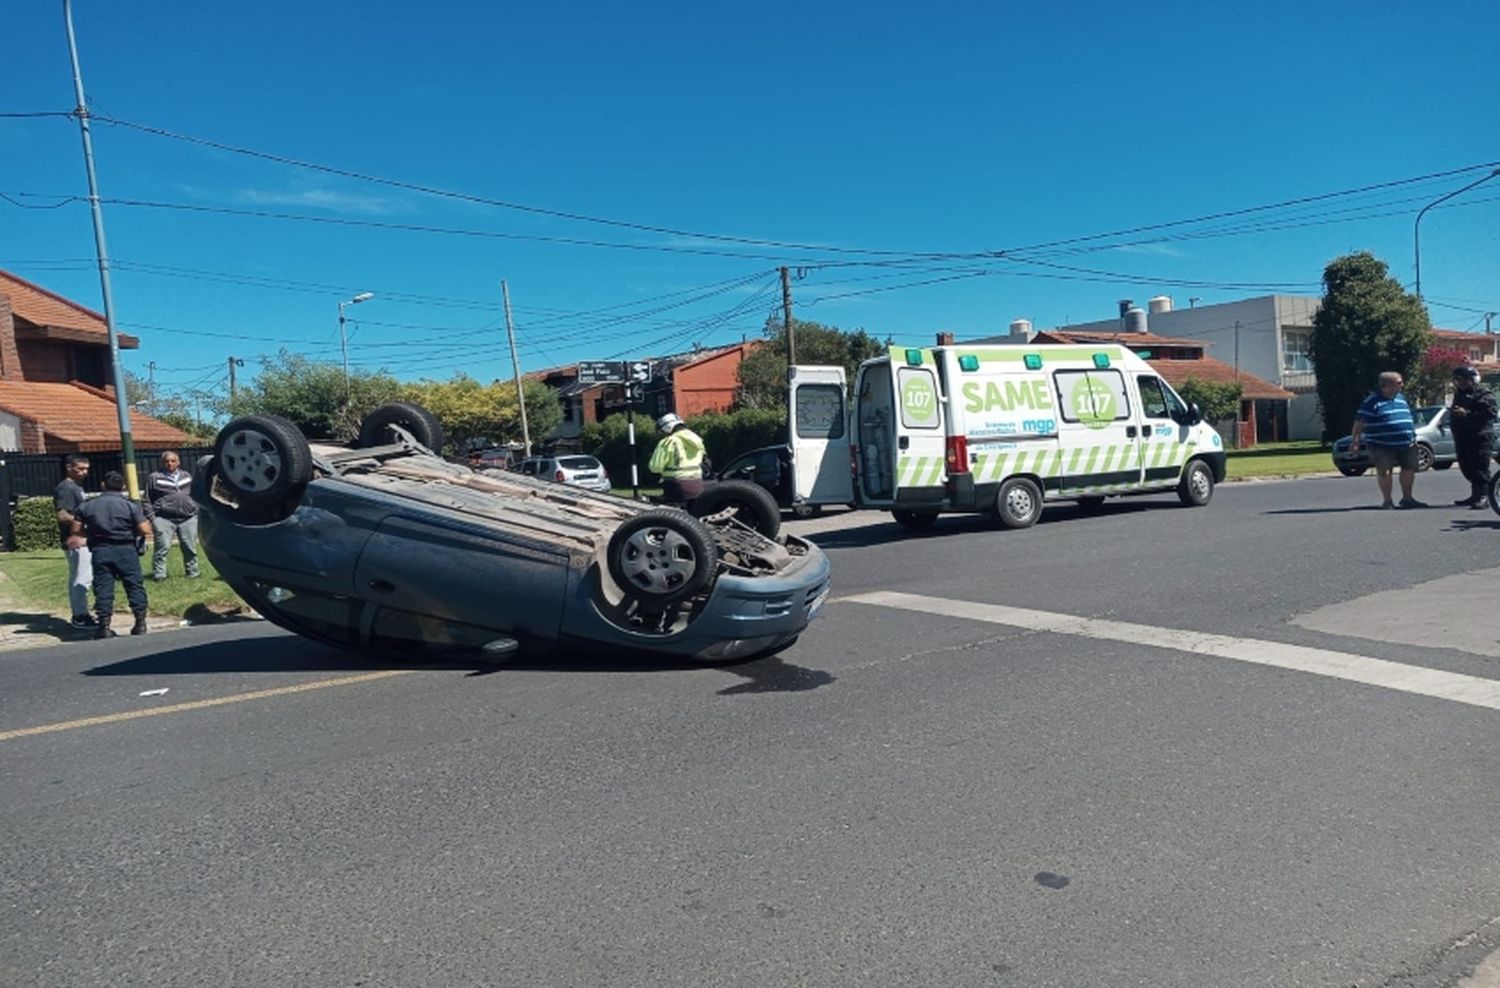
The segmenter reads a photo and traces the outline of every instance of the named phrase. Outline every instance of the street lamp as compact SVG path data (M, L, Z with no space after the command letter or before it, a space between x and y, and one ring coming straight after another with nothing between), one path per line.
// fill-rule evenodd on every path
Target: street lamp
M1422 208L1418 213L1414 222L1415 282L1415 292L1418 299L1422 298L1421 285L1419 225L1424 214L1433 207L1500 175L1500 168L1496 168L1491 172L1465 186L1447 194L1435 200Z
M346 403L350 398L350 387L348 353L346 328L345 306L358 304L374 298L374 292L359 292L349 300L338 302L339 320L339 328L342 356L343 374L346 392Z

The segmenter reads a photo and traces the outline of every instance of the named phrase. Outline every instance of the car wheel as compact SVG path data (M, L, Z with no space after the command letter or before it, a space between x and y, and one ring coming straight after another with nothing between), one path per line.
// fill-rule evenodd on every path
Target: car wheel
M1358 467L1339 465L1335 467L1343 476L1350 477L1357 477L1362 475L1366 472L1367 468L1362 466Z
M1033 526L1041 515L1043 504L1042 490L1034 481L1024 477L1012 477L1000 485L994 510L995 516L1000 525L1009 529L1023 529Z
M1436 470L1445 470L1449 469L1453 466L1455 461L1451 460L1445 461L1433 461L1432 468Z
M1424 472L1432 468L1434 460L1434 455L1431 447L1425 444L1419 443L1417 446L1417 472Z
M607 550L607 564L611 577L627 594L647 604L664 605L692 596L708 586L716 572L717 558L712 537L703 524L686 512L671 508L659 508L643 512L623 522L611 537Z
M1087 511L1094 511L1099 509L1104 503L1106 499L1103 495L1089 495L1077 498L1077 503L1080 509Z
M1492 510L1500 515L1500 473L1492 474L1488 487L1488 502Z
M238 502L243 505L262 506L288 501L300 493L312 478L312 463L309 445L297 427L285 419L270 415L252 415L233 419L218 433L213 452L213 469Z
M928 528L937 520L938 514L934 512L919 512L902 509L892 510L892 515L895 521L902 527L909 530L919 530Z
M767 538L775 539L779 533L781 521L779 507L772 495L759 485L752 482L731 480L716 483L706 488L689 506L689 512L697 518L710 521L726 520L732 518L748 526Z
M1194 460L1189 462L1177 489L1178 497L1184 505L1198 507L1208 505L1213 495L1215 483L1212 470L1204 460Z
M356 443L361 449L395 443L400 439L389 427L396 426L410 433L417 443L435 453L440 453L446 440L445 431L435 416L423 407L409 402L390 402L377 407L362 420Z
M823 512L823 505L811 504L800 502L792 506L792 511L795 516L800 519L810 519L820 517Z

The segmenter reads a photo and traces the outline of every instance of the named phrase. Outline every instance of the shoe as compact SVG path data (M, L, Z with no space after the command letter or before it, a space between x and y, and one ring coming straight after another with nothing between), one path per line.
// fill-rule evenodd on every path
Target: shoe
M153 574L152 579L157 582L165 581L167 578L167 574L162 573L160 574Z
M1393 502L1389 501L1385 501L1378 507L1382 510L1392 510L1395 506Z
M73 629L82 630L93 629L97 627L97 621L92 615L84 614L73 616L70 621L70 625Z
M110 623L108 619L104 619L99 621L93 637L97 640L117 637L117 633L110 629Z
M1425 503L1412 498L1403 498L1400 502L1400 507L1404 509L1421 508L1425 508L1429 506Z
M201 573L198 571L187 572L186 577L189 579L198 579L201 577Z
M131 636L143 635L147 633L147 617L145 612L139 612L135 614L135 621L130 631Z
M1452 503L1456 506L1475 507L1479 502L1481 498L1474 496L1456 500Z
M1484 510L1490 506L1483 501L1477 501L1469 506L1471 510Z

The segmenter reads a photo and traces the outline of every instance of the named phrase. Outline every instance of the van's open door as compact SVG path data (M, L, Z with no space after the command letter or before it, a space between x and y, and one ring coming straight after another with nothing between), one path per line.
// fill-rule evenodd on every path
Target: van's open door
M789 428L793 462L794 499L811 504L849 504L854 502L845 370L841 367L792 366L789 373Z

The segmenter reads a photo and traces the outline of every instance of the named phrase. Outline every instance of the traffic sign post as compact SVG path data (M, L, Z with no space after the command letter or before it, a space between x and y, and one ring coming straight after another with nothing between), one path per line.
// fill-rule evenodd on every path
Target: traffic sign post
M599 385L623 383L626 375L626 365L619 361L583 361L578 364L578 383L586 385Z
M631 478L634 499L640 499L638 454L636 448L634 417L636 405L643 400L646 382L650 381L651 367L650 362L638 361L629 364L628 368L622 365L622 370L628 371L628 383L625 389L625 397L627 405L627 424L631 463Z

